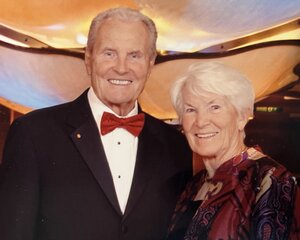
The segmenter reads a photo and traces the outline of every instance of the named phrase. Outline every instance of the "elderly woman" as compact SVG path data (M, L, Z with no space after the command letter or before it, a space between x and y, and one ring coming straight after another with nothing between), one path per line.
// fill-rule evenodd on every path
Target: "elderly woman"
M186 240L211 239L300 239L299 229L300 217L299 205L300 201L300 192L293 175L282 166L256 148L248 147L244 144L245 133L244 128L253 113L255 93L250 81L238 71L220 63L209 62L205 63L196 63L190 66L186 73L174 83L171 93L172 101L183 127L184 132L191 148L202 162L205 168L195 175L182 194L175 210L167 239L182 239Z

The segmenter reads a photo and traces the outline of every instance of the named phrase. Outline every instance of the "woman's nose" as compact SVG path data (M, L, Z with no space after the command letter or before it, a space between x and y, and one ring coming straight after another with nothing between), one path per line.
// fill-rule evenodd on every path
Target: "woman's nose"
M209 118L207 114L202 111L199 111L196 116L195 122L197 125L197 126L201 128L209 124Z

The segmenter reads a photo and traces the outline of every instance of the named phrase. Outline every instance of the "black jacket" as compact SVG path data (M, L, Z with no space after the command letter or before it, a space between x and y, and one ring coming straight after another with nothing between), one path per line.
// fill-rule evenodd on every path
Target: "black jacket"
M136 165L130 194L124 215L121 213L109 168L96 124L89 105L86 91L78 98L72 102L32 112L17 119L13 124L9 132L4 150L3 161L0 172L0 240L115 240L119 239L134 240L155 240L162 239L166 231L178 196L192 172L191 152L183 135L172 127L146 114L144 127L139 137Z

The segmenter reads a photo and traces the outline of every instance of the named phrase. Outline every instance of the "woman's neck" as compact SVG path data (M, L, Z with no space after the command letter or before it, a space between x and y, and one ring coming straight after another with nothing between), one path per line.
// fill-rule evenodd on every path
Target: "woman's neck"
M208 174L208 177L211 178L213 177L216 171L222 164L236 156L239 155L247 150L247 148L243 143L243 145L229 152L222 154L217 155L219 156L207 157L202 157L202 160L204 164Z

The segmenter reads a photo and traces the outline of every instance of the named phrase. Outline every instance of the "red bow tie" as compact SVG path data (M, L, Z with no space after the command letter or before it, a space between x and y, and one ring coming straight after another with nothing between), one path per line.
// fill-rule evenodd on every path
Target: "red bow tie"
M143 127L144 123L144 115L143 113L126 118L120 118L116 116L113 114L107 112L103 112L103 113L101 121L101 134L104 135L112 131L116 128L123 128L135 136L139 135Z

